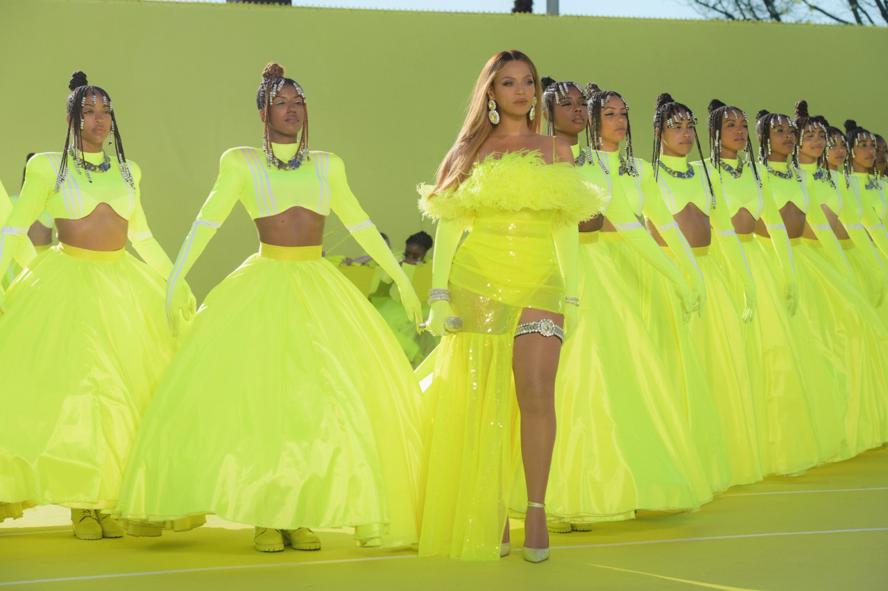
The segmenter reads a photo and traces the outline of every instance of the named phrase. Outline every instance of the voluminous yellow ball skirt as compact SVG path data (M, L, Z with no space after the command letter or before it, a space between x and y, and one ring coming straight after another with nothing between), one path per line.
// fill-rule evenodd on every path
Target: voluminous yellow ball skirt
M627 270L623 277L635 278L642 297L642 316L672 385L669 391L679 404L689 425L695 448L700 455L712 492L720 492L731 486L731 472L726 440L720 419L701 359L691 338L690 326L703 321L698 315L686 317L674 286L663 274L654 271L647 263L628 249L616 248L611 251L617 268ZM670 250L664 249L671 256Z
M261 254L252 255L208 295L159 388L147 414L129 462L118 511L125 518L161 522L210 512L232 521L273 528L360 526L381 533L384 545L401 546L417 542L417 473L421 448L419 425L419 390L411 367L381 316L344 275L320 256L320 247L262 247Z
M5 314L0 319L0 377L2 388L0 423L0 503L59 504L75 508L112 509L117 503L122 476L142 415L172 354L172 340L164 312L163 279L125 251L99 252L58 245L39 255L28 269L24 270L8 292ZM19 508L7 508L8 516L17 516Z
M713 497L681 400L672 393L673 382L640 317L640 293L623 280L624 268L619 266L613 251L628 248L616 233L581 234L579 294L582 308L561 353L556 390L557 437L547 496L547 515L552 519L577 523L631 518L637 509L660 510L684 510L696 508Z
M853 272L862 286L870 289L874 287L870 283L874 284L878 282L879 278L877 270L869 268L871 264L864 254L861 248L857 246L849 239L840 241ZM883 441L888 441L888 391L884 391L877 399L880 409L880 417L882 436ZM888 327L888 293L884 293L881 304L873 310L881 321L883 327ZM870 301L869 297L865 298Z
M731 284L709 247L693 248L698 264L703 272L706 289L706 301L700 318L690 324L690 336L703 365L719 417L727 448L732 485L745 484L760 480L766 471L762 464L760 436L762 405L761 397L753 392L750 369L746 346L747 333L731 289Z
M828 352L837 368L844 373L846 388L837 394L846 398L834 401L835 408L822 407L821 429L828 433L830 429L844 430L844 441L831 459L843 459L881 445L885 440L885 428L882 420L884 395L888 390L886 353L888 349L885 327L870 304L861 293L852 286L850 281L835 269L817 240L797 239L792 241L800 284L800 311L802 319L808 323L820 349ZM832 435L836 440L841 435Z
M522 466L520 454L519 413L514 385L512 364L514 332L522 310L450 285L451 301L455 313L464 320L461 332L445 335L436 349L417 370L425 374L431 365L430 384L424 394L426 422L423 485L422 528L418 551L421 556L442 555L465 560L497 560L499 556L501 538L508 515L507 504Z
M739 235L745 255L755 282L757 305L753 319L747 327L747 347L754 395L760 403L759 423L762 464L766 472L780 474L795 474L817 465L822 461L812 407L815 403L802 363L805 340L794 334L781 281L776 278L783 276L781 270L771 268L777 262L776 253L771 258L766 250L772 248L770 240L760 240L752 235ZM723 257L718 259L730 281L738 302L742 301L742 281L739 269L730 268Z

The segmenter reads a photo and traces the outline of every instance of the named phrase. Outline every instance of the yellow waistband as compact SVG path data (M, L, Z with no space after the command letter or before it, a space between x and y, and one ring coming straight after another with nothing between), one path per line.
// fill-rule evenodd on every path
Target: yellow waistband
M754 241L755 237L753 233L745 233L747 234L738 233L737 235L738 239L742 242L750 242Z
M709 245L705 246L697 247L692 247L691 249L695 256L699 257L703 256L707 256L709 254L710 246Z
M600 235L600 240L605 241L618 241L622 240L622 236L621 236L619 231L608 231L602 230L598 232Z
M801 238L792 238L790 239L789 240L790 244L794 246L797 246L801 244Z
M854 242L850 239L839 239L839 242L843 250L850 250L855 248Z
M322 254L322 245L302 246L292 247L272 245L264 243L260 243L259 255L263 257L277 260L294 261L304 261L321 259Z
M801 239L803 244L813 247L817 248L821 248L822 246L820 242L817 238L811 238L802 236Z
M35 245L34 247L36 251L36 252L41 253L46 251L50 249L52 245L46 244L43 244L39 245Z
M594 232L579 232L579 242L582 244L593 244L598 242L599 238L599 230Z
M63 243L59 243L58 248L60 252L73 257L87 260L98 261L112 261L117 260L125 254L125 249L110 251L99 251L77 247Z

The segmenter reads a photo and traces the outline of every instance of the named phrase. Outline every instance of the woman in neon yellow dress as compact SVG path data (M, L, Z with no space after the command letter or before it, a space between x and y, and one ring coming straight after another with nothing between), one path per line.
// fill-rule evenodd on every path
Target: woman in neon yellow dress
M163 281L173 265L149 230L139 193L141 170L125 157L114 110L107 91L89 84L81 71L72 77L67 105L68 131L63 152L37 154L29 160L23 189L0 234L0 276L6 272L14 257L25 270L6 293L0 325L0 374L4 383L0 419L0 503L60 504L71 508L75 535L82 540L123 536L122 529L109 515L117 504L123 471L143 412L172 354L173 342L163 311ZM55 218L61 243L34 258L27 230L45 209ZM103 151L109 133L113 134L116 159ZM140 262L124 250L127 238L147 265ZM187 304L189 292L183 287L183 299Z
M621 281L638 303L640 316L662 362L662 369L672 385L665 390L674 396L687 423L712 491L722 491L730 485L730 473L724 437L702 365L688 333L688 324L699 311L705 291L703 277L692 250L677 224L659 196L659 190L650 163L631 155L628 109L622 97L614 91L607 92L588 104L590 140L598 149L577 155L577 160L584 174L587 161L599 167L599 182L622 193L631 206L632 216L613 233L598 233L599 243L606 240L610 259L621 272ZM645 223L663 249L651 250ZM586 89L590 96L602 91L596 84L589 84ZM627 152L621 155L620 144L625 138ZM618 171L615 178L604 169Z
M581 302L577 322L562 352L556 387L556 413L562 426L556 439L548 496L549 530L560 533L589 530L595 522L634 518L635 510L681 510L694 508L711 499L712 493L686 417L683 402L672 393L671 376L641 318L641 292L623 277L625 271L614 251L629 250L645 260L648 272L655 269L669 279L689 309L695 298L686 278L639 222L640 205L636 164L630 148L628 112L621 96L614 92L596 92L589 97L589 110L576 83L553 82L543 92L543 101L551 132L574 143L586 124L577 131L574 124L577 107L584 115L591 110L590 135L592 145L577 156L580 174L605 194L602 215L580 224L580 243L578 293ZM625 139L628 147L625 154L618 148Z
M844 147L845 157L840 163L847 179L847 194L860 208L860 217L873 241L884 259L888 261L888 230L885 225L888 220L888 180L881 178L877 169L877 157L878 147L875 135L859 125L853 120L846 120L845 125L845 136L834 140L839 146ZM830 165L838 172L840 165L834 153Z
M179 253L167 286L167 308L174 324L187 319L182 280L239 201L256 223L260 238L260 249L210 292L198 312L147 413L129 462L118 509L130 521L139 535L160 535L159 523L205 513L256 526L254 540L257 551L318 550L321 542L309 527L356 527L356 539L363 545L405 546L417 542L417 476L420 456L419 389L408 362L387 326L366 298L332 264L320 257L325 218L334 212L364 249L397 283L406 312L418 322L420 303L403 271L349 188L343 161L333 153L308 150L307 111L303 89L274 62L265 68L257 96L258 113L265 125L264 149L241 147L228 150L221 157L219 175Z
M838 372L842 383L834 392L835 399L822 399L815 417L824 460L843 460L878 444L881 430L876 403L880 391L886 387L881 351L884 346L884 330L871 305L857 288L854 276L839 269L848 269L843 251L827 219L821 191L811 192L793 159L798 136L793 121L786 115L761 111L757 118L756 130L759 140L763 187L772 197L781 214L791 243L799 285L799 309L793 321L807 324L806 331L816 349L823 353L829 365Z
M658 97L654 122L654 173L660 193L645 196L649 199L662 199L692 247L705 280L706 300L700 320L690 324L690 334L704 367L710 390L714 398L726 444L732 484L753 483L763 477L760 419L764 403L761 393L752 389L750 365L756 361L748 358L745 342L746 323L752 318L756 299L755 284L725 205L712 190L709 171L705 163L691 164L687 158L695 143L699 146L696 130L696 118L687 106L675 101L666 93ZM731 269L740 275L745 299L742 311L731 290L733 285L710 250L713 231L718 233L718 249L729 259Z
M888 233L880 215L888 209L888 199L884 199L878 190L884 185L881 181L872 182L873 174L868 178L853 177L853 166L845 132L830 125L827 129L827 146L825 158L833 182L840 193L842 205L840 215L844 223L852 225L854 230L863 230L868 240L863 240L860 234L847 233L856 250L865 256L849 254L848 259L860 283L870 289L879 287L879 280L885 281L885 273L872 272L868 269L888 269ZM884 322L888 309L884 293L869 291L875 302L881 295L881 304L877 309ZM856 151L858 160L868 157L865 137ZM866 172L874 169L860 163L856 166ZM878 260L876 265L869 256L873 252ZM848 248L849 240L841 240L844 249ZM865 202L873 206L865 206ZM881 287L888 287L883 283Z
M741 109L713 99L709 106L709 125L710 157L707 161L714 190L727 209L755 280L757 312L747 332L748 358L762 361L750 366L756 370L751 387L764 395L764 402L758 415L763 467L767 473L787 474L798 473L820 463L821 457L812 411L811 388L820 386L807 381L800 342L794 333L790 319L795 313L798 302L798 287L789 240L781 217L770 196L763 191L751 146L746 115ZM738 283L736 272L725 259L720 259L726 274ZM757 227L771 236L769 241L756 240ZM771 262L779 260L779 270L771 269ZM766 249L772 249L774 257L770 257Z
M489 59L478 78L460 135L440 166L435 187L424 190L420 205L425 215L437 221L430 314L427 325L434 334L444 334L436 353L432 384L426 392L429 429L426 440L420 556L443 555L470 560L491 560L509 553L508 505L518 469L523 463L526 491L524 558L534 563L547 559L549 553L544 504L555 433L554 389L563 330L562 312L568 312L567 330L572 326L570 312L576 311L577 224L597 212L596 192L584 185L573 167L569 145L539 134L540 82L532 62L524 53L502 50Z

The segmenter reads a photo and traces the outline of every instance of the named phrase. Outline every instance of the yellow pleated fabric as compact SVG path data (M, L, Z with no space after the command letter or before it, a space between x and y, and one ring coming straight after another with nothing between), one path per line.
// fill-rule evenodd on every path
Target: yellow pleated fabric
M384 321L351 282L320 256L320 247L262 247L261 253L251 256L208 295L148 411L129 463L118 510L126 518L159 522L212 512L232 521L271 528L364 526L377 529L387 547L408 545L417 542L417 474L421 449L419 426L419 391L410 366Z
M711 492L725 491L731 484L731 472L726 440L702 362L690 334L690 326L701 321L699 316L686 318L673 286L663 275L653 272L647 263L630 250L614 248L611 252L614 263L635 288L641 292L641 308L644 324L663 362L663 368L671 384L668 390L683 411L695 448L699 453Z
M623 280L623 269L618 266L614 251L624 248L618 233L600 232L581 235L579 296L582 303L578 320L562 350L556 389L556 414L559 424L547 496L547 515L556 520L583 523L631 518L636 510L691 510L710 500L713 495L682 404L671 392L673 382L640 316L640 293ZM515 510L526 506L523 482L516 489Z
M748 264L755 279L757 306L752 322L746 327L747 357L750 361L753 394L758 402L758 419L761 448L762 466L766 473L795 474L817 465L822 461L808 384L802 364L797 337L793 334L785 300L776 279L780 274L779 269L771 269L771 263L776 261L776 253L771 259L763 249L772 247L770 240L758 240L752 235L740 236ZM725 260L720 258L724 273L731 279L734 294L742 294L742 284Z
M703 272L706 288L706 302L699 321L692 322L689 329L692 341L702 362L721 423L729 458L732 485L745 484L760 480L767 470L762 464L760 436L762 405L761 393L753 393L751 368L758 361L749 359L746 347L746 329L743 325L730 282L708 246L693 249L699 266Z
M96 252L61 244L42 253L22 272L7 294L6 312L0 319L0 376L3 386L3 411L0 415L0 501L7 503L59 504L75 508L112 509L117 503L122 476L142 415L172 354L172 341L163 308L163 279L125 251Z
M839 408L822 417L818 431L829 433L827 423L838 416L845 419L838 422L840 428L844 426L844 440L842 447L833 459L846 458L880 445L885 441L882 422L884 392L888 391L885 369L886 334L885 328L869 303L834 267L816 240L796 239L793 244L799 278L802 318L811 326L813 335L818 341L820 348L830 352L836 366L844 371L846 400L838 401Z

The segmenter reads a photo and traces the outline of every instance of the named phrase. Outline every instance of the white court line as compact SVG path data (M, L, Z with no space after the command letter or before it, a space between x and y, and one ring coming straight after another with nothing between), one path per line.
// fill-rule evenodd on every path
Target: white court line
M678 543L708 541L773 537L840 534L845 533L857 533L888 532L888 527L879 527L877 528L862 528L827 530L798 531L786 532L775 532L713 536L664 539L660 540L640 540L636 541L560 546L553 547L558 550L566 550L590 548L598 548Z
M99 575L23 580L0 582L0 587L20 586L41 583L51 583L139 577L178 574L291 567L385 561L390 560L417 559L417 554L406 555L297 562L219 566L124 573L115 573ZM821 535L853 533L888 532L888 527L881 528L869 528L760 533L653 540L645 540L625 542L574 545L553 547L554 551L590 548L596 548L693 542L807 535Z
M817 489L786 491L769 491L759 492L737 493L731 493L723 495L719 498L733 497L756 496L784 495L807 494L833 493L854 492L888 491L888 486L884 487L872 487L856 488L834 489Z

